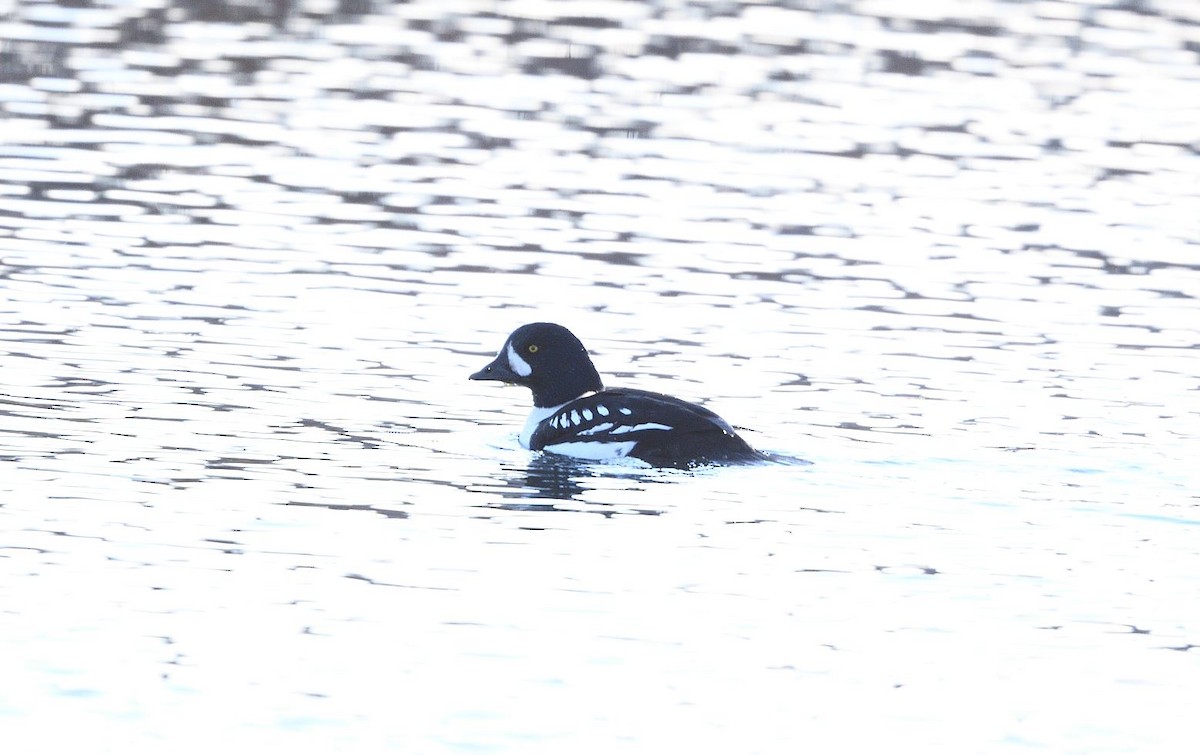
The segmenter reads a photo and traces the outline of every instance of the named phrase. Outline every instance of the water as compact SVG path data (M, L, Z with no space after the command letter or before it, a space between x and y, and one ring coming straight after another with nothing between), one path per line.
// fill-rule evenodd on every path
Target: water
M327 752L816 752L1191 753L1200 661L1196 445L1200 412L1200 185L1197 8L1190 3L787 3L300 2L271 4L143 2L55 3L0 1L0 638L0 730L19 753L276 751ZM670 392L716 409L760 449L814 463L685 472L543 459L516 446L529 395L467 380L520 323L561 321L585 340L608 383Z

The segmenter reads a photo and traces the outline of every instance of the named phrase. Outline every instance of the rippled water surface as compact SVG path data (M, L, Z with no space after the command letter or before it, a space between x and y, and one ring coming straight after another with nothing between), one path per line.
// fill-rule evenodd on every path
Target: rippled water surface
M1200 678L1200 182L1200 6L1188 0L907 3L837 0L786 3L481 0L238 2L0 0L0 731L11 752L698 752L1193 753ZM527 391L467 381L520 323L560 321L584 339L609 384L665 391L716 409L764 451L813 463L684 471L570 462L521 451L515 438L530 405Z

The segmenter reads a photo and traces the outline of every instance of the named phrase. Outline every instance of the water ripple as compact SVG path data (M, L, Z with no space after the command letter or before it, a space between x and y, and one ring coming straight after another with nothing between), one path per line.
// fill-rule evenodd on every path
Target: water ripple
M1198 344L1196 9L1184 3L751 4L432 2L50 4L0 1L0 364L0 591L5 679L24 694L0 702L5 732L32 752L93 748L224 747L230 731L250 747L360 751L666 749L863 752L905 741L922 750L1189 752L1197 634L1195 559ZM583 337L608 383L669 392L717 410L775 458L814 462L686 472L575 462L524 452L516 442L529 394L466 381L517 324L559 320Z

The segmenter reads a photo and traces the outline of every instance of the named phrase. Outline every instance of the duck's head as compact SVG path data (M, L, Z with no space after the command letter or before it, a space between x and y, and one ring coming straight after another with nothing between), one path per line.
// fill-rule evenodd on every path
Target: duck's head
M553 323L532 323L520 327L511 334L495 358L480 370L470 376L470 380L489 380L524 386L532 390L535 407L557 406L587 393L604 389L599 375L582 343L568 329Z

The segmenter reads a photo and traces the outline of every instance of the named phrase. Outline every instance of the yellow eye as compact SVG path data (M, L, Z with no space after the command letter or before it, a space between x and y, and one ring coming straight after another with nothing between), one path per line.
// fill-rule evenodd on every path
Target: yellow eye
M534 344L532 344L527 347L528 352L531 353L536 353L539 349L538 345Z

